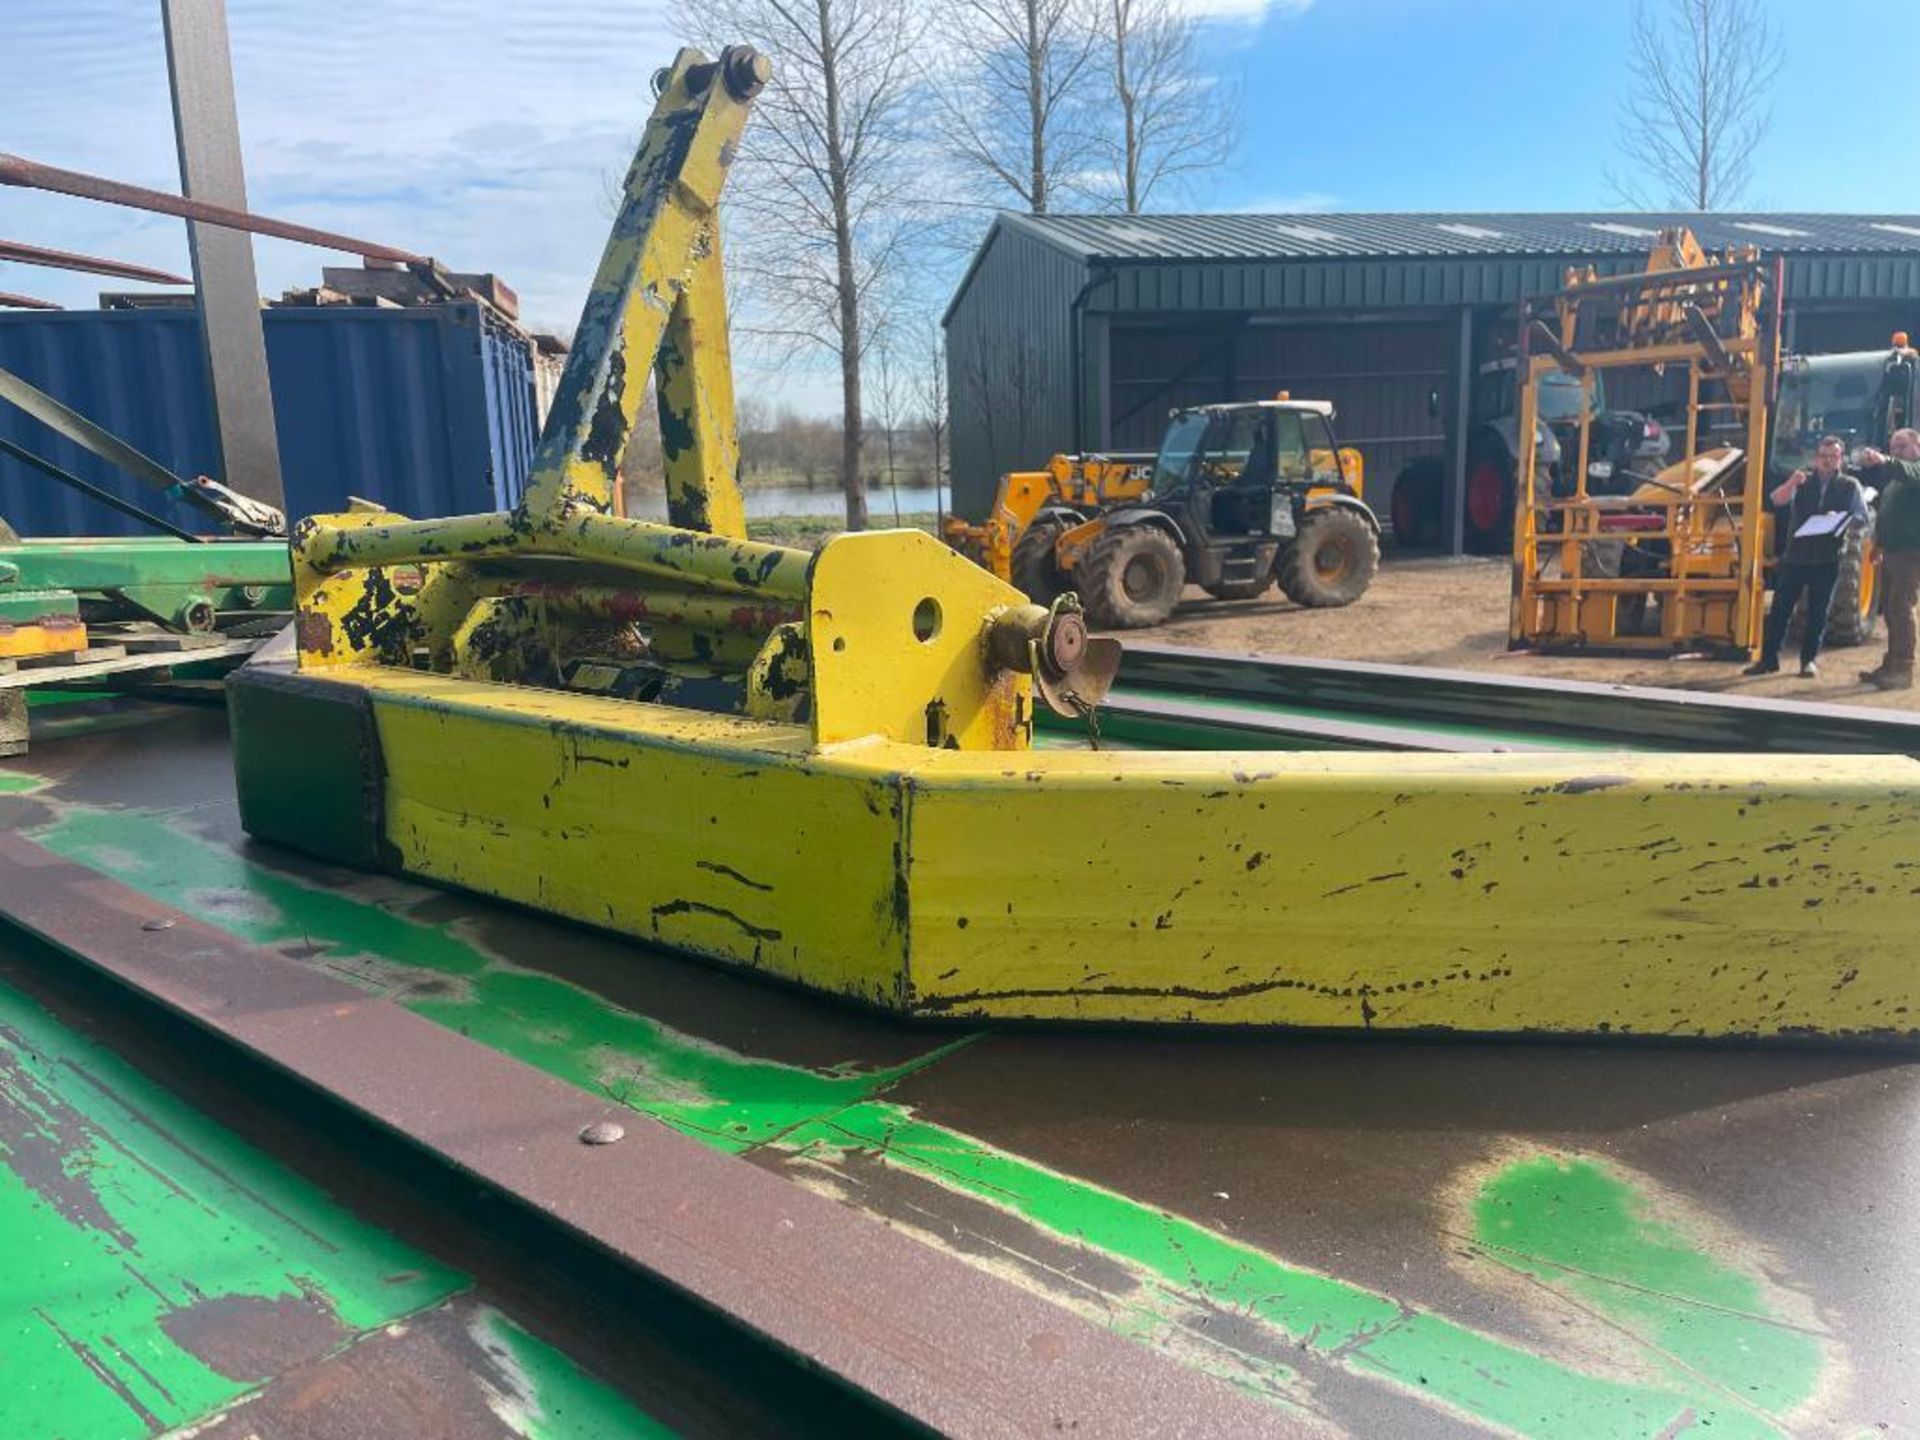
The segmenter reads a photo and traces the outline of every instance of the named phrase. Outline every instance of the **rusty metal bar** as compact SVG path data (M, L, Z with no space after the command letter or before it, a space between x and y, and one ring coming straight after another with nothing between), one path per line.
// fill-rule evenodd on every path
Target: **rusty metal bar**
M62 306L56 303L35 297L7 292L0 292L0 307L42 310L62 310Z
M290 240L373 259L411 265L432 266L431 257L335 233L83 173L50 166L8 153L0 153L0 184L40 190L179 217L186 220Z
M1301 1433L1297 1418L825 1197L548 1075L341 979L240 940L17 836L0 836L0 917L336 1102L492 1191L512 1197L543 1221L710 1308L752 1338L836 1378L913 1425L958 1437L1024 1434L1277 1435ZM618 1143L582 1144L582 1130L620 1119Z
M803 619L803 607L796 603L723 596L679 590L644 589L602 584L518 579L499 588L498 596L539 598L556 611L614 622L661 622L763 635L779 625Z
M371 566L488 559L506 555L570 555L631 570L688 587L784 602L804 601L811 554L786 547L693 532L652 522L615 519L595 513L564 515L556 522L529 521L518 511L426 520L402 520L345 528L317 519L309 523L298 549L315 572L323 574Z
M170 272L133 263L37 246L22 242L0 239L0 261L70 270L125 279L163 284L190 285L191 279Z

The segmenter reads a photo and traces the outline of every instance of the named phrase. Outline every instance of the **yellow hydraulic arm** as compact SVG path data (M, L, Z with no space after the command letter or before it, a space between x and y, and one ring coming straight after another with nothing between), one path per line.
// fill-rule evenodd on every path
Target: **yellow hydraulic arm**
M1116 457L1055 454L1043 470L1002 474L987 519L974 524L954 515L946 520L943 534L948 544L1003 580L1012 580L1013 553L1040 511L1053 505L1083 513L1143 497L1151 486L1151 457Z
M1508 1033L1914 1037L1920 1021L1907 887L1885 878L1920 813L1920 767L1904 759L1633 755L1180 753L1033 750L1034 703L1071 713L1097 702L1119 658L1063 604L1047 611L920 531L838 536L813 556L740 538L734 497L714 205L766 63L740 47L713 59L685 50L666 73L521 507L499 514L418 521L367 510L304 519L294 538L298 612L293 658L248 666L229 687L242 820L255 837L496 897L913 1016L977 1016ZM676 525L612 516L609 497L648 363L693 438L674 447Z

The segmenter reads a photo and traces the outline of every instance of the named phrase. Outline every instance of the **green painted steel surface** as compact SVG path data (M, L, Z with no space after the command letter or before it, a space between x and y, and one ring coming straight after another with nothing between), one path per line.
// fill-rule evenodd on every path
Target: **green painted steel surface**
M668 1440L673 1430L640 1411L615 1392L583 1375L568 1357L497 1312L481 1312L475 1326L481 1346L516 1380L509 1403L495 1406L495 1412L523 1440Z
M1816 1392L1831 1357L1829 1340L1811 1304L1717 1258L1710 1223L1670 1200L1658 1212L1648 1199L1650 1188L1599 1160L1523 1154L1492 1173L1472 1201L1475 1243L1496 1263L1601 1315L1668 1359L1675 1369L1723 1392L1727 1406L1743 1409L1752 1417L1784 1417Z
M112 1437L186 1423L237 1397L265 1376L221 1349L245 1349L248 1326L304 1327L314 1333L318 1350L442 1300L459 1286L457 1277L352 1217L150 1085L112 1056L65 1033L17 993L0 989L0 1234L7 1236L9 1308L6 1367L15 1377L0 1394L6 1433Z
M1049 1298L1256 1392L1293 1414L1314 1415L1331 1380L1385 1390L1433 1417L1539 1437L1656 1436L1698 1425L1719 1436L1789 1435L1841 1365L1808 1300L1763 1273L1761 1263L1672 1196L1597 1157L1521 1150L1471 1174L1445 1223L1495 1301L1505 1275L1544 1318L1537 1325L1484 1327L1260 1248L1219 1230L922 1118L887 1091L965 1051L973 1037L928 1031L911 1057L881 1065L799 1064L756 1057L687 1032L553 975L508 962L462 929L437 922L431 894L390 880L372 887L379 899L317 886L241 855L198 812L117 810L54 802L51 819L28 832L41 843L245 938L290 949L467 1035L717 1146L839 1195L860 1194L859 1176L877 1169L922 1192L984 1206L1025 1228L1027 1246L1054 1245L1112 1272L1106 1281L1046 1287ZM1002 1272L1009 1243L955 1245L967 1257Z
M6 1257L0 1329L0 1435L117 1440L201 1422L232 1404L245 1404L284 1371L350 1349L364 1337L397 1334L468 1287L467 1278L359 1218L96 1043L75 1035L19 991L0 983L0 1250ZM458 1317L490 1371L483 1388L506 1433L534 1440L597 1440L665 1434L662 1428L500 1312L463 1302Z
M122 606L163 624L172 624L190 602L205 601L219 611L285 611L292 607L291 571L286 542L271 540L217 540L195 545L169 537L103 539L25 540L0 546L0 571L16 572L9 588L110 597Z

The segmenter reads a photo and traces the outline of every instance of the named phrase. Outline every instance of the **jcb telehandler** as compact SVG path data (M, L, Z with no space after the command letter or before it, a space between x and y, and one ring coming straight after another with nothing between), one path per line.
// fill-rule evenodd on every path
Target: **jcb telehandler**
M1361 456L1335 442L1330 402L1277 400L1210 405L1174 411L1156 457L1056 457L1047 471L1003 477L993 516L981 527L950 523L948 539L1042 604L1075 590L1093 624L1112 629L1149 627L1167 620L1189 581L1219 599L1254 599L1276 582L1294 603L1316 608L1347 605L1366 591L1379 565L1379 524L1364 500Z
M1296 604L1317 608L1347 605L1364 593L1378 569L1379 524L1362 498L1356 455L1338 449L1331 427L1332 407L1327 401L1280 400L1201 406L1173 413L1141 503L1113 509L1059 536L1054 553L1068 587L1077 592L1091 622L1106 629L1156 626L1170 615L1189 580L1221 600L1255 598L1276 582Z

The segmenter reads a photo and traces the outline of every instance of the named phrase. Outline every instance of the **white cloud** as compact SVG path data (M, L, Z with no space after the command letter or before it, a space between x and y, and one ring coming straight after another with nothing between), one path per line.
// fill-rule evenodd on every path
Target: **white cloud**
M1287 18L1299 15L1312 7L1314 0L1179 0L1180 9L1198 18L1224 20L1258 24L1270 18Z
M229 23L251 206L260 211L435 255L453 268L495 270L520 291L527 314L571 326L606 234L603 175L623 173L652 101L648 80L678 45L664 0L576 0L564 18L517 0L327 0L229 0ZM9 56L7 147L30 157L163 189L178 189L158 6L114 0L7 0L0 8L0 52ZM62 198L9 192L5 233L10 237L186 270L186 243L179 223ZM255 252L265 293L316 282L321 265L352 262L311 248L260 239ZM0 285L81 306L121 282L6 266Z

